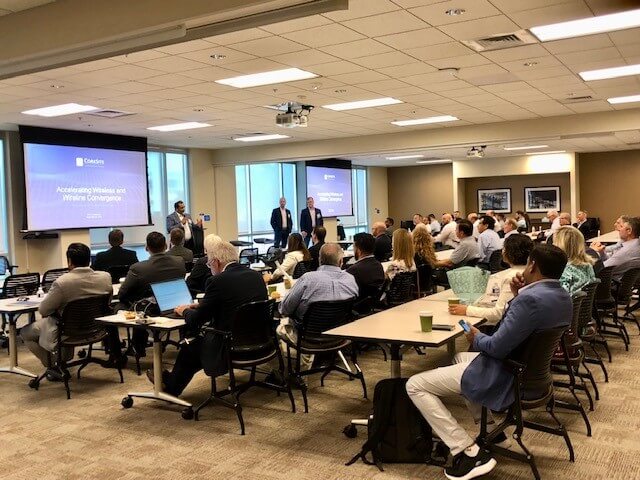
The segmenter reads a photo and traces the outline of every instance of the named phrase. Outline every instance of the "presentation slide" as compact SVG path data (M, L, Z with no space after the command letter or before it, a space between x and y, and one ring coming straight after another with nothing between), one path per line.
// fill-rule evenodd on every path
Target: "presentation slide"
M307 195L313 197L315 202L315 207L320 209L324 217L328 217L349 216L353 214L352 205L352 194L351 169L347 169L307 166L306 170L307 184Z
M145 152L82 147L24 143L25 177L27 209L27 229L31 231L97 227L130 226L148 224L148 205L146 159Z

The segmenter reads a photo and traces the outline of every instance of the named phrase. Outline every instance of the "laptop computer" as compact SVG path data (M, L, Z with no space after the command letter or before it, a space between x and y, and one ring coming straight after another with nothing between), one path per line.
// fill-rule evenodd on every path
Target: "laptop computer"
M193 300L188 288L186 282L182 277L178 279L151 284L151 288L159 308L161 316L172 318L181 318L173 312L177 306L192 304Z

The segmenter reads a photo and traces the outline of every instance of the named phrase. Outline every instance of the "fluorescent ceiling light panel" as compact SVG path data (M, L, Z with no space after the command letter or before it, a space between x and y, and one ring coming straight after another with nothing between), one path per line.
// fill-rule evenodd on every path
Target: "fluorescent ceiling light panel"
M437 164L452 163L452 160L450 159L440 159L438 160L430 160L418 161L415 163L420 164Z
M611 104L620 104L625 103L640 102L640 93L639 95L635 95L619 97L615 97L607 99L607 101Z
M41 108L24 111L20 113L31 115L35 115L45 117L54 117L97 110L99 108L92 106L82 105L75 103L64 104Z
M355 109L375 107L403 103L402 101L394 98L387 97L365 100L335 104L325 105L322 107L336 111L350 110Z
M409 126L426 124L439 123L454 121L460 120L456 117L448 115L443 116L427 117L428 118L415 119L396 121L391 122L392 124L400 126Z
M296 68L283 69L239 76L215 81L217 83L238 88L246 88L294 81L314 78L319 76L313 73Z
M549 41L576 37L614 31L636 27L640 26L640 9L623 12L587 18L530 28L529 30L541 41Z
M290 138L290 137L286 135L276 134L266 134L262 135L258 135L242 137L237 137L233 140L244 142L253 142L271 140Z
M396 156L386 157L387 160L398 160L411 159L422 158L425 156L421 154L416 154L414 155L406 155Z
M146 129L151 130L165 132L185 130L192 129L202 128L211 126L210 124L197 122L185 122L183 123L172 124L166 125L150 127Z
M608 79L640 74L640 64L636 64L634 65L629 65L618 67L609 68L580 72L579 74L583 80L588 81Z
M548 145L532 145L534 146L530 146L510 147L504 147L504 150L507 151L529 150L536 149L544 148L548 148Z
M564 150L559 150L557 151L536 152L527 152L526 155L542 155L555 154L566 153L566 151Z

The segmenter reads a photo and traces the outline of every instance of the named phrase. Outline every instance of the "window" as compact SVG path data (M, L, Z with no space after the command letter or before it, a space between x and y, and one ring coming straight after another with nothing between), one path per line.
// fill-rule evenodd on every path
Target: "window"
M367 232L369 229L368 221L367 194L367 169L360 167L354 167L352 171L353 212L353 216L346 216L340 217L340 221L345 230L345 235L350 238L357 233L362 232Z
M273 234L270 220L272 210L277 207L279 198L283 196L287 199L287 208L293 212L297 212L296 187L296 165L289 163L263 163L259 164L243 165L236 166L236 188L239 238L243 240L252 240L254 236L258 237ZM292 213L294 231L297 227L296 213Z
M174 211L174 203L179 200L184 201L189 210L188 169L188 157L186 152L177 150L154 149L147 151L147 172L151 217L153 225L149 226L131 227L122 228L125 238L125 245L145 245L146 235L152 231L157 231L166 234L165 228L167 215ZM91 244L94 249L99 249L108 245L109 228L90 229ZM139 252L138 257L142 257Z
M0 254L6 255L8 251L8 233L7 226L8 220L6 204L6 191L5 176L4 153L4 142L0 137L0 219L2 219L0 222Z

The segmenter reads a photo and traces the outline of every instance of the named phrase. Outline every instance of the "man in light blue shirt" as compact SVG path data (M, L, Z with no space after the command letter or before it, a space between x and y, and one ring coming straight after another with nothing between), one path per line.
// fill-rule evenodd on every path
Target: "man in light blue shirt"
M607 252L604 246L597 242L591 245L591 248L599 254L604 263L605 267L613 266L613 280L620 280L626 271L632 268L640 267L640 241L638 238L640 235L640 219L636 217L627 217L622 223L619 232L621 242L619 248L615 250Z
M498 234L494 230L495 224L495 220L492 216L484 215L479 218L478 230L479 234L478 239L478 245L480 253L479 263L489 263L491 255L495 250L500 250L502 247L502 242Z

